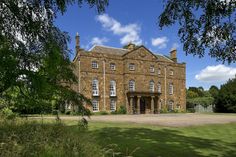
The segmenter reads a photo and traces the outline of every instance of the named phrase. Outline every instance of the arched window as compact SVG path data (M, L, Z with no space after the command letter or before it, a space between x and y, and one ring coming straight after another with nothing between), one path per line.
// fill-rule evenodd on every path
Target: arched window
M169 86L169 94L172 95L173 93L173 83L170 83Z
M110 96L116 96L116 82L113 80L111 80L110 83Z
M161 84L162 83L158 82L157 87L158 93L161 93Z
M152 79L149 83L150 92L154 92L155 89L154 88L155 84L153 80Z
M93 79L92 84L92 95L94 96L98 96L99 94L99 88L98 83L99 83L97 79Z
M130 80L129 83L129 91L135 91L135 81L134 80Z

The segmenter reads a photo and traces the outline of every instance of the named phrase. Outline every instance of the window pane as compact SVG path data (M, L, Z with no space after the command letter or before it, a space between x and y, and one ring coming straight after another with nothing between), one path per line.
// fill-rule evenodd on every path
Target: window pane
M116 82L114 81L110 81L110 96L116 96Z
M111 111L115 111L116 109L116 101L112 99L111 98L110 105L110 109Z
M99 107L98 102L97 100L94 100L92 101L93 111L99 111Z

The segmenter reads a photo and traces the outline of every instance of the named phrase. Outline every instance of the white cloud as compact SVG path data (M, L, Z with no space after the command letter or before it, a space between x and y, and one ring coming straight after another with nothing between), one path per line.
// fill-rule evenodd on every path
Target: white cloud
M166 48L167 44L168 40L169 41L167 37L163 36L163 37L156 38L152 38L151 41L153 46L157 46L159 49Z
M236 74L236 68L230 67L224 66L226 65L218 64L220 65L212 66L207 66L205 69L201 70L201 72L195 76L195 80L196 79L203 82L220 82L225 81L231 78L234 78Z
M139 34L141 30L141 28L138 24L134 23L126 25L123 25L119 22L113 18L107 15L107 14L103 14L96 17L96 19L101 23L103 27L109 31L112 31L113 34L122 36L120 40L120 43L123 45L127 44L130 42L134 43L135 44L139 45L143 42L142 41L140 38Z
M102 45L107 42L108 42L108 39L104 37L102 38L97 37L93 37L91 42L89 43L92 45Z

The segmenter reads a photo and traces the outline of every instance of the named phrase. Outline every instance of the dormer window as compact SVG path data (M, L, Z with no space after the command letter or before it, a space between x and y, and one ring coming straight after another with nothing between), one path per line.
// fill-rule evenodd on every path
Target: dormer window
M116 67L115 63L110 63L110 68L111 70L115 70L116 68Z
M129 65L129 69L130 71L134 71L135 69L135 64L134 63L130 63Z
M155 71L154 65L151 65L150 68L150 72L152 73L156 72Z
M98 69L98 65L97 61L92 61L92 69Z
M170 73L170 75L173 76L174 74L174 72L171 68Z

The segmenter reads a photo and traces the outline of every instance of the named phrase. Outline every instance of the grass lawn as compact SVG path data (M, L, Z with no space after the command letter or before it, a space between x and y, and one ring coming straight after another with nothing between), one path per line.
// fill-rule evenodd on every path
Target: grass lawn
M102 147L104 147L110 144L117 144L118 146L117 150L116 150L128 155L131 152L136 149L132 156L143 157L155 157L160 156L167 157L167 156L174 157L172 156L181 157L186 156L190 157L199 156L211 156L209 157L218 156L231 157L236 156L236 124L230 124L210 125L191 127L172 128L168 127L155 126L136 124L98 123L92 122L94 123L89 123L89 132L96 140Z
M29 156L52 157L57 156L66 157L83 156L87 157L104 156L111 156L111 154L103 155L106 150L123 153L119 156L126 156L130 155L136 157L174 157L182 157L207 156L211 157L216 156L232 157L236 156L236 123L227 124L211 125L188 127L181 127L177 128L171 127L155 126L131 123L113 123L91 122L89 124L88 130L82 131L78 128L76 121L66 120L63 121L64 125L60 124L60 125L54 123L53 120L44 120L42 125L41 120L26 123L22 120L18 123L7 123L9 124L0 123L0 156L8 157L17 156Z

